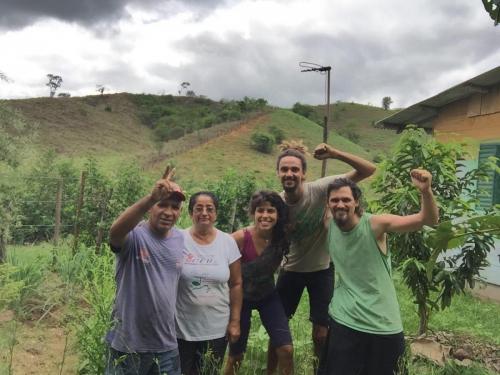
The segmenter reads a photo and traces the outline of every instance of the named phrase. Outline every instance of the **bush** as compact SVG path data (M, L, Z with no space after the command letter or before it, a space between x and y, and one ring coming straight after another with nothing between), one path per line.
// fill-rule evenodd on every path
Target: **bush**
M298 114L304 117L309 118L311 117L314 112L314 108L312 106L304 104L298 102L296 103L295 103L292 109L293 112Z
M280 144L285 138L285 134L283 130L273 125L269 127L269 133L273 136L274 136L276 144Z
M272 152L273 147L276 142L274 136L268 133L260 132L254 132L251 136L251 147L260 152L268 154Z
M170 140L174 140L183 137L185 132L184 129L184 128L176 126L168 130L168 134L167 139Z
M360 136L355 130L351 129L344 129L339 131L338 133L342 136L348 139L352 142L358 144L360 140Z

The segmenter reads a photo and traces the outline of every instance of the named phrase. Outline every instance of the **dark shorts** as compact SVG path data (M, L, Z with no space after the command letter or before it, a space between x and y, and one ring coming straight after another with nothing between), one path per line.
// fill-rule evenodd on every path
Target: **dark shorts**
M404 337L403 332L395 334L383 335L366 333L355 330L340 324L331 319L327 343L324 349L317 375L393 375L398 373L398 366L399 358L403 355L405 346Z
M309 320L313 323L321 326L328 327L329 322L328 307L333 296L334 282L334 270L333 265L331 262L329 268L324 270L312 272L297 272L281 270L277 281L276 289L281 298L285 313L289 319L294 315L301 299L304 288L306 287L309 295L310 313Z
M222 366L227 345L226 337L216 339L201 341L188 341L177 338L179 349L182 374L191 375L195 374L212 375L218 375Z
M287 319L279 296L275 290L270 296L258 301L250 301L244 300L242 307L240 319L240 328L241 332L239 340L235 343L230 345L230 355L235 356L245 352L247 344L251 323L251 318L252 310L256 309L259 313L262 323L266 330L270 338L271 347L279 347L292 344L292 339Z
M181 371L179 357L179 353L177 349L165 352L151 353L126 353L118 351L109 347L109 351L105 375L158 375L167 373L170 375L181 375Z

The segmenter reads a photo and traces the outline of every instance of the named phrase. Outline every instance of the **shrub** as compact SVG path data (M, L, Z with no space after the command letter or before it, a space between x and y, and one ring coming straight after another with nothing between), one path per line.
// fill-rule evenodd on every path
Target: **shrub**
M176 126L168 130L167 135L168 133L167 139L170 140L174 140L183 137L185 132L184 129L184 128Z
M314 108L312 106L304 104L297 102L297 104L296 102L292 108L292 111L304 117L309 118L311 117L314 112Z
M358 144L360 140L360 136L355 130L351 129L341 129L343 130L339 130L339 134L344 137L348 139L352 142Z
M260 132L254 132L251 136L251 147L260 152L265 153L271 153L274 145L276 142L274 136L268 133Z
M276 144L280 144L285 138L285 134L283 130L273 125L269 127L269 132L275 139Z

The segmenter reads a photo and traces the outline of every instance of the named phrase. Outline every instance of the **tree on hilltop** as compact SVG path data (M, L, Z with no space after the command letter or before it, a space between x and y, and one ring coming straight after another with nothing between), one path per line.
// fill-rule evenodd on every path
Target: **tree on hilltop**
M97 84L96 87L96 91L98 91L99 92L102 97L104 92L105 91L108 89L103 85L101 84Z
M186 81L185 81L180 84L180 89L178 90L178 94L180 95L182 94L182 90L187 91L187 89L190 85L190 83Z
M49 82L45 85L49 87L50 91L50 96L51 98L54 97L56 90L61 86L63 81L62 77L58 75L48 74L47 75Z
M382 108L385 110L389 110L390 108L390 106L393 102L391 97L389 96L384 96L382 100Z

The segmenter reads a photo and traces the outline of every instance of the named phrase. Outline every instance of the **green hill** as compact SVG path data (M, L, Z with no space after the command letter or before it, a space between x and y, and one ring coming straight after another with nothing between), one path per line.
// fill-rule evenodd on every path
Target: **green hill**
M215 102L205 98L197 98L123 94L67 98L40 98L4 101L0 103L16 110L18 115L31 122L38 123L38 134L34 141L35 153L52 148L60 155L78 162L92 156L108 169L113 169L127 160L135 160L145 169L155 175L170 160L177 165L179 179L197 184L216 179L231 169L254 172L260 180L274 179L276 148L271 155L259 153L250 147L250 136L255 131L268 131L271 126L281 129L285 134L285 139L302 139L312 153L315 146L322 141L322 127L316 123L321 121L323 107L317 106L311 120L285 109L271 109L255 112L256 108L248 108L263 99L254 100L247 98L241 101ZM338 103L333 105L332 120L329 142L340 149L371 159L379 152L387 150L397 138L396 134L387 130L374 128L371 123L389 114L382 109L353 103ZM159 126L163 126L166 138L174 127L180 131L180 138L166 142L158 142ZM310 157L309 178L316 178L320 174L321 163ZM328 173L342 173L348 168L341 163L329 162ZM354 129L360 134L359 139L351 139L344 129ZM196 176L196 182L191 176Z
M398 138L398 134L391 130L374 127L375 122L392 114L399 110L385 110L379 107L354 103L338 102L330 106L330 112L329 129L347 138L356 143L368 151L374 156L382 152L387 152L391 145L395 143ZM323 124L326 105L310 107L303 104L310 120L319 124Z

